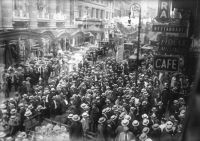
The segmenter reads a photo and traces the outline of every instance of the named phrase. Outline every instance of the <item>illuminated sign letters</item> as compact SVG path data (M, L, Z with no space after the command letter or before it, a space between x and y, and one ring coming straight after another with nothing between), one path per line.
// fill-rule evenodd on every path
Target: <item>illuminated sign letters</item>
M159 1L158 10L158 14L156 18L157 21L163 23L168 22L170 19L170 4L169 0L161 0Z

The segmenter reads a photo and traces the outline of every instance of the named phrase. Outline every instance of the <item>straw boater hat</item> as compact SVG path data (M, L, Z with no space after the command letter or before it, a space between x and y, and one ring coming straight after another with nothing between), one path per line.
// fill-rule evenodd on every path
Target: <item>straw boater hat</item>
M130 121L131 120L131 116L129 115L125 115L124 118L125 119Z
M148 127L144 127L142 131L143 133L148 134L150 129Z
M85 118L89 117L89 114L86 112L85 111L82 115L83 118Z
M152 127L153 130L156 130L160 128L159 125L160 124L153 124Z
M5 109L6 107L6 105L5 104L1 104L0 107L0 109Z
M73 115L72 120L75 121L79 121L80 119L81 118L77 115Z
M121 121L121 123L123 127L127 127L129 123L129 120L125 119Z
M136 120L135 119L132 123L133 126L135 127L139 126L139 122Z
M32 112L29 110L28 109L25 113L26 118L27 117L32 115Z
M116 105L115 104L112 108L113 111L117 111L118 110L118 106Z
M82 105L81 103L81 108L85 110L86 109L88 109L88 105L84 103Z
M142 117L143 119L147 118L148 120L148 115L147 114L143 114Z
M147 135L144 133L142 133L139 137L140 141L145 141L147 139Z
M149 120L145 118L145 120L144 118L142 123L145 127L146 126L149 124Z
M6 136L6 133L2 132L0 132L0 138L2 138Z
M10 112L11 116L12 115L17 113L17 110L16 109L12 109Z
M103 123L107 120L106 119L105 117L101 117L100 119L99 117L98 123L102 124Z

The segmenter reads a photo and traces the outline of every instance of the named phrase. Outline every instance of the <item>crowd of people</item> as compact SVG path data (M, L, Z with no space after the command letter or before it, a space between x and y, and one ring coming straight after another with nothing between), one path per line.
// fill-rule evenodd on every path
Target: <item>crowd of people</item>
M91 66L86 59L79 63L77 71L67 75L64 71L60 71L58 60L54 59L50 60L46 66L42 71L38 70L37 66L34 62L25 68L19 66L16 70L11 69L5 73L7 77L13 70L15 75L13 80L8 79L6 94L8 96L12 83L15 87L16 92L14 97L4 101L0 106L1 129L5 129L0 134L0 138L10 136L14 136L19 131L23 131L27 132L33 128L28 121L32 116L39 115L39 122L42 122L43 118L49 118L67 125L70 139L72 141L84 140L89 133L94 133L95 141L132 141L136 140L141 141L159 141L165 139L171 140L181 138L184 125L185 114L187 107L187 101L190 90L189 79L186 75L170 73L161 76L159 72L154 72L152 65L152 54L146 54L146 59L138 69L138 80L136 85L136 72L129 71L129 65L125 62L120 63L112 58L107 58L105 62L97 61Z

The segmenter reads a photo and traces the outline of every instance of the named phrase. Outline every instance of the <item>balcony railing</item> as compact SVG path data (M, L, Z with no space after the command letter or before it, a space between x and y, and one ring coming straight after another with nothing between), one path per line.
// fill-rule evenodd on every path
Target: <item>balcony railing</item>
M13 13L13 18L16 19L21 19L28 20L29 18L29 13L27 11L21 10L14 10Z

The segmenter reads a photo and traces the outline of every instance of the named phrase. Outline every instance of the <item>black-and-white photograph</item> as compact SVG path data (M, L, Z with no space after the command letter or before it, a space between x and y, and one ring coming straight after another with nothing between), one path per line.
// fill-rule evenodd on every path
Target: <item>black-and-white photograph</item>
M0 0L0 141L200 141L200 22L200 0L194 0Z

